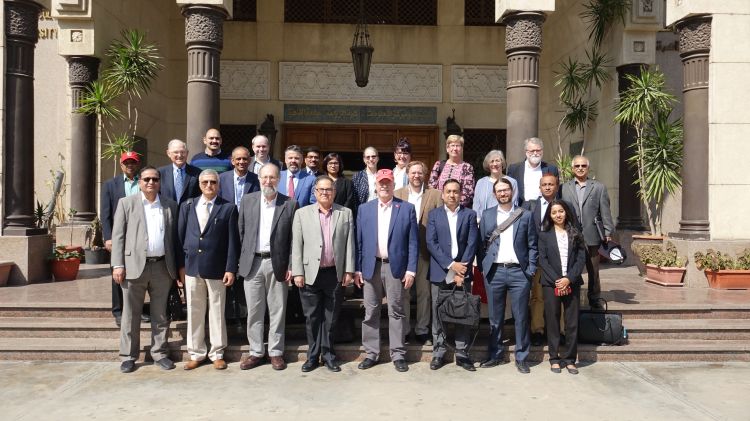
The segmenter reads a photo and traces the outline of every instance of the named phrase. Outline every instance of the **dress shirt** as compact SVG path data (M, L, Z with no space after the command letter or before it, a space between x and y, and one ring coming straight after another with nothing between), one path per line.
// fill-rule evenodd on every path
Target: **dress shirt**
M123 174L125 196L127 197L131 196L140 192L138 181L138 175L135 175L133 179L129 179L126 175Z
M394 189L398 189L407 185L408 185L408 182L406 174L406 166L400 169L397 165L393 170L394 180L395 185Z
M175 192L175 200L179 202L182 195L185 187L184 183L185 181L185 165L182 167L177 167L174 163L172 164L173 170L173 184Z
M165 230L163 210L158 193L154 202L149 202L142 192L141 197L145 215L145 219L148 241L146 257L160 257L165 255L164 234Z
M365 169L366 174L368 179L368 190L369 192L368 197L368 201L375 199L376 199L377 195L375 187L375 184L376 174L371 174L369 170Z
M408 186L408 202L414 205L416 214L417 223L420 223L421 213L421 206L424 190L424 184L421 189L418 193L414 193L411 187L412 186Z
M261 253L266 253L271 251L270 246L270 238L273 218L275 211L277 199L277 195L269 202L264 195L262 196L260 202L260 213L258 235L256 247L256 252Z
M392 199L385 203L379 201L378 206L378 248L377 257L384 259L388 259L388 238L390 222L392 211L393 200Z
M252 172L256 174L258 174L261 167L269 162L270 162L270 158L268 161L264 162L259 161L256 157L253 161L253 168Z
M211 200L206 200L205 196L201 195L198 201L198 204L195 209L197 218L198 216L199 226L202 222L202 226L199 227L202 233L209 219L210 215L212 209L215 204L215 197ZM204 221L200 221L205 217L207 219Z
M244 192L244 186L246 181L247 173L243 176L239 176L235 170L234 173L234 183L235 195L234 193L236 207L239 207L241 202L242 197Z
M454 260L457 257L458 253L457 228L458 214L461 206L457 206L455 212L450 210L446 205L445 208L449 225L449 229L451 237L451 256ZM445 282L449 284L454 282L454 277L456 273L453 269L449 269L446 277Z
M541 162L536 168L532 168L527 160L525 161L524 180L524 201L532 201L537 199L541 194L540 187L539 187L542 174Z
M512 224L500 234L499 240L500 242L498 252L495 263L519 263L514 247L513 240L514 242L514 228ZM506 220L515 209L515 207L506 212L498 205L497 212L497 224L498 226Z
M332 215L332 208L326 211L319 207L318 208L318 214L320 222L322 238L322 246L320 262L320 268L335 267L335 259L333 251L331 227Z
M583 200L585 195L585 190L587 186L587 181L581 182L576 179L574 184L577 197L578 201L578 210L577 208L578 214L579 222L581 222L582 212L581 208L583 204Z
M566 231L561 231L555 230L556 238L561 262L562 274L564 278L567 274L568 256L568 236Z

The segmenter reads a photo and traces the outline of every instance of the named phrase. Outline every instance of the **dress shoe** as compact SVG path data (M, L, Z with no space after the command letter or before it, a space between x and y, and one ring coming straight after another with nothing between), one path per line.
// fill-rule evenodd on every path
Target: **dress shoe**
M561 369L558 365L557 367L551 366L550 369L553 373L557 374L561 373Z
M489 368L493 367L507 363L508 362L500 358L494 359L491 358L484 361L480 363L480 368Z
M221 370L223 370L227 368L227 364L224 359L220 358L213 361L213 365L214 369Z
M341 369L338 363L334 360L325 360L324 363L327 369L332 372L339 372L342 370Z
M126 360L121 363L120 369L122 373L130 373L134 371L135 371L135 361L133 360Z
M319 363L317 359L308 359L303 365L301 368L302 373L303 372L308 372L312 371L318 367Z
M421 345L425 345L428 342L432 343L432 339L429 334L425 333L421 333L416 336L417 343Z
M429 366L431 370L437 370L441 368L444 364L443 360L442 359L437 357L433 357L431 361Z
M376 360L370 358L366 358L366 359L359 363L358 365L358 369L365 370L371 368L377 364Z
M273 369L276 370L282 370L286 369L287 365L282 356L271 356L270 359L271 364Z
M146 314L141 314L141 322L148 323L152 320L151 319L150 315Z
M118 328L121 327L121 317L115 317L115 321L116 325Z
M155 364L164 370L171 370L175 368L175 365L169 358L165 357L155 362Z
M184 364L183 368L185 369L183 370L192 370L197 368L203 364L207 360L203 359L205 360L191 360Z
M456 364L460 367L468 371L476 371L476 369L473 362L467 358L457 358L456 360Z
M408 371L409 367L404 359L398 359L400 360L395 360L393 363L396 370L396 371L400 372L404 372Z
M544 342L544 336L542 333L536 332L538 333L532 333L531 338L531 342L532 346L542 346Z
M262 358L258 356L250 355L245 360L241 362L240 367L241 370L246 370L251 369L256 367L262 363Z
M525 361L516 361L515 364L518 371L523 374L528 374L530 373L530 369L527 362Z
M571 364L566 367L568 373L575 375L579 374L579 372L577 368L574 364Z

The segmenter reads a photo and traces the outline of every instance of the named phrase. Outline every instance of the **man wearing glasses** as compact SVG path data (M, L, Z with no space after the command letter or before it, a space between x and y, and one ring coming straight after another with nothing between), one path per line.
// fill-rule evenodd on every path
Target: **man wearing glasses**
M176 366L167 356L167 341L169 322L167 315L167 299L172 282L177 279L176 254L178 245L174 243L177 218L177 204L173 199L159 195L160 179L159 171L150 165L140 169L139 182L140 193L122 199L117 203L112 234L112 253L113 281L122 286L124 298L120 338L121 372L126 373L134 372L140 349L140 321L146 290L150 298L152 341L150 352L156 365L166 370L171 370Z
M302 365L302 372L308 372L319 366L321 356L327 369L334 372L340 371L333 348L336 321L343 298L343 288L352 283L355 269L354 220L351 210L333 202L336 190L333 181L329 176L324 175L317 177L314 188L317 204L299 209L295 214L293 222L292 273L295 285L299 288L302 306L306 319L306 330L308 341L307 361Z
M518 181L518 202L515 206L520 206L526 201L532 201L537 199L542 195L539 186L542 175L548 173L553 174L559 178L559 173L557 167L542 160L543 156L543 140L533 137L525 140L524 145L526 160L522 162L511 164L508 168L507 175Z
M409 184L407 168L408 165L411 160L411 147L408 138L404 137L399 139L394 150L394 158L396 162L396 166L393 170L394 178L394 189L397 190L408 185Z

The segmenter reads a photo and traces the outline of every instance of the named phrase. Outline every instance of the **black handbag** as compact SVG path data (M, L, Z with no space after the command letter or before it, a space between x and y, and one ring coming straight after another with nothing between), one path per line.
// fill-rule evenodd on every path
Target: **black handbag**
M167 307L167 314L170 321L184 321L187 317L187 306L184 297L184 289L178 287L175 282L171 288L168 296Z
M451 323L468 326L476 329L479 325L480 317L480 296L471 294L471 291L466 291L462 288L458 290L454 284L453 289L440 290L438 294L437 303L437 313L442 323Z
M598 300L604 302L603 310L591 310L581 311L579 315L578 336L579 343L585 343L601 345L626 345L628 342L627 332L622 323L622 313L610 312L607 309L607 301L603 299Z

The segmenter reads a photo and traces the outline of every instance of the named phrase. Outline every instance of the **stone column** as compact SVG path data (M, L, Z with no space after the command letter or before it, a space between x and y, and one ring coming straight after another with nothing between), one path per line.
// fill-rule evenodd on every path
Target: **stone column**
M699 240L709 240L708 169L709 138L708 107L709 59L711 32L711 15L691 16L675 24L680 34L679 49L683 65L684 121L684 144L682 200L682 216L680 222L680 231L671 235L676 238Z
M620 158L619 181L619 195L618 199L619 211L617 230L624 230L645 231L641 210L641 203L638 197L638 187L633 184L637 177L636 171L625 162L633 153L632 146L635 142L636 133L633 127L626 124L620 124L620 139L619 154ZM617 67L618 77L618 92L621 93L629 88L630 84L625 75L639 75L642 67L647 65L639 63L622 65Z
M202 138L209 128L218 128L220 121L220 56L223 45L223 21L229 16L223 8L204 5L189 4L182 8L182 13L185 18L185 39L188 55L187 106L187 132L186 139L190 153L196 153L203 150Z
M77 112L80 106L81 97L90 83L98 78L99 58L90 56L67 56L69 67L69 81L71 88L72 103L71 122L71 136L70 173L69 182L75 182L92 188L85 188L71 189L71 208L76 209L77 213L73 219L72 224L89 224L96 216L96 187L97 154L96 131L96 116L82 114Z
M4 0L6 46L5 77L5 115L4 188L4 208L3 235L33 235L47 232L35 228L33 215L34 205L34 52L38 37L38 17L42 6L32 0Z
M508 64L507 97L507 146L506 157L509 162L519 162L525 160L525 154L523 148L523 142L526 138L538 136L539 91L539 59L542 47L542 25L545 19L544 13L532 11L507 13L501 21L506 25L505 48Z

